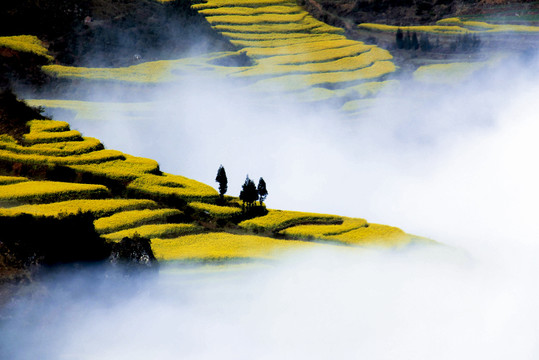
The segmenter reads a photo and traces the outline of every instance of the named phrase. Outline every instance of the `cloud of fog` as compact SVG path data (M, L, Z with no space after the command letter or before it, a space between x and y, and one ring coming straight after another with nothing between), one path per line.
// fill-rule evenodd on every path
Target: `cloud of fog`
M315 252L287 258L274 266L220 273L186 272L166 267L153 281L124 280L103 285L100 281L68 276L65 281L57 281L44 300L30 301L14 308L10 320L3 324L0 346L12 359L308 359L534 359L538 357L537 340L539 323L536 256L538 252L536 210L539 197L536 156L538 152L536 99L539 92L537 74L509 65L464 86L451 88L411 87L397 99L382 101L362 120L341 119L329 111L266 101L246 93L234 93L225 87L187 86L156 92L155 118L148 122L117 118L97 123L74 122L74 128L103 140L108 147L159 160L164 171L178 173L212 184L219 164L223 164L229 176L229 193L237 194L246 174L265 177L270 194L267 201L270 207L344 214L398 226L407 231L442 241L457 248L414 249L404 252L382 253L356 250Z

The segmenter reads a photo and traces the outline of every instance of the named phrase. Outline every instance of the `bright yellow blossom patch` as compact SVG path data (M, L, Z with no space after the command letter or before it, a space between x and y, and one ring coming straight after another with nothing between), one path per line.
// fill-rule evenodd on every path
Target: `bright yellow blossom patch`
M143 175L159 172L159 166L156 161L149 159L131 156L123 153L125 159L121 159L108 161L97 164L75 165L69 166L72 168L80 172L101 176L117 180L129 181Z
M48 132L50 131L35 132L31 132L27 134L24 134L23 139L25 144L30 145L40 143L60 142L69 141L73 141L82 140L81 133L75 130L68 130L70 131Z
M229 41L235 45L247 48L262 48L283 47L301 44L307 44L313 42L320 42L339 41L346 40L346 36L335 34L315 34L311 35L305 34L301 37L273 38L267 40L263 39L258 40L254 39L245 39L231 40ZM231 34L227 37L234 38L234 34ZM300 33L295 35L301 35Z
M229 15L207 16L206 18L210 24L214 25L223 24L241 25L262 24L288 24L301 22L307 15L306 11L301 13L287 14L267 14L245 15Z
M79 212L91 212L95 217L109 216L117 212L123 211L149 209L156 209L158 204L153 201L141 199L86 199L82 200L71 200L46 204L23 205L12 208L14 211L36 215L51 216L57 216L60 214L75 214Z
M48 50L44 47L42 42L35 36L29 35L21 35L15 36L0 37L0 47L4 47L12 49L16 51L24 52L28 53L32 53L48 60L48 61L52 61L53 57L48 54Z
M329 236L339 235L353 230L367 226L367 222L365 219L355 218L344 218L342 224L332 225L300 225L287 228L279 233L298 239L323 239Z
M199 10L211 8L225 7L236 6L241 6L258 7L272 5L281 5L279 6L287 5L293 7L298 5L295 1L271 0L237 0L233 1L227 0L209 0L209 1L199 4L192 5L192 8Z
M377 78L395 71L396 69L394 63L387 61L376 61L373 65L368 67L359 69L354 71L330 72L326 73L317 73L302 75L290 75L260 80L251 86L250 88L254 90L263 92L279 90L286 91L296 91L304 89L311 86L329 84L333 84L359 81Z
M140 236L152 239L161 238L171 238L198 233L204 230L203 228L192 224L154 224L152 225L143 225L139 227L129 229L103 235L101 236L104 238L111 241L119 241L126 237L132 237L136 234L140 235Z
M160 260L177 260L208 261L238 260L259 259L273 259L284 252L288 252L294 250L303 250L319 248L327 245L291 240L280 240L267 237L248 235L237 235L225 233L206 233L203 234L183 236L175 239L156 239L152 240L152 249L156 257Z
M363 227L337 235L324 237L329 240L333 240L352 245L377 246L387 247L402 246L409 244L411 240L411 236L405 233L399 228L384 225L374 224L369 224L369 227Z
M340 40L330 40L300 43L277 47L247 47L243 49L249 56L260 57L265 57L283 55L289 55L302 54L316 52L323 50L335 50L343 47L361 44L356 41L345 39Z
M174 216L178 216L182 214L181 211L174 209L146 209L144 210L135 210L119 212L107 217L100 218L94 221L95 228L98 233L102 234L114 232L149 224L162 223L166 222L170 218Z
M204 9L198 12L206 16L225 15L248 15L271 14L292 14L301 12L305 12L304 9L299 6L288 6L277 5L273 6L253 7L242 7L238 6L230 7L223 7Z
M309 213L292 211L270 210L268 214L264 216L255 218L241 222L239 226L245 229L262 232L277 232L289 227L304 224L332 224L341 223L344 218L340 216L323 214Z
M11 184L19 183L27 181L29 181L28 179L24 177L8 176L0 176L0 185L4 185Z
M209 215L219 218L224 218L241 214L241 208L228 206L221 206L212 204L197 202L192 202L188 205L198 210L207 211Z
M182 176L166 174L160 175L145 175L139 177L128 185L127 189L139 196L148 197L152 199L181 199L187 201L213 201L218 197L218 193L214 188L202 183Z
M49 181L29 181L12 184L0 185L0 202L12 204L23 203L42 203L66 200L70 199L91 198L101 198L109 195L108 189L104 186L100 185L80 184Z

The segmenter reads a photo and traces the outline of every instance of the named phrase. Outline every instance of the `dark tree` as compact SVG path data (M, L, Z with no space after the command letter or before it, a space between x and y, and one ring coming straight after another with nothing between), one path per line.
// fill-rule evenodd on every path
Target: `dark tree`
M410 50L411 46L412 38L411 40L411 35L409 31L407 31L406 36L404 38L403 48L407 50Z
M417 50L419 47L419 43L418 38L416 32L413 32L411 42L411 49L413 50Z
M268 194L267 187L266 189L266 184L263 178L261 177L259 180L258 186L257 189L260 206L262 206Z
M396 34L396 45L398 49L402 49L404 46L404 35L401 29L399 28L398 27Z
M425 33L421 35L419 42L420 49L424 52L430 51L432 47L431 46L428 36L426 33Z
M221 200L222 200L224 195L227 191L228 187L227 186L228 181L224 167L220 164L215 181L219 183L219 192Z
M239 198L243 201L243 206L244 210L249 210L247 209L251 208L254 203L258 198L258 192L254 182L247 175L246 179L242 187Z

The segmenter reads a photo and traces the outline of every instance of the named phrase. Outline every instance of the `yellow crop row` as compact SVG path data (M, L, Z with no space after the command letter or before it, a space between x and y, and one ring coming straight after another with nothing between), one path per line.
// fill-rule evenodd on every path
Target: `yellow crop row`
M290 6L274 5L276 6L250 7L242 7L238 6L232 7L223 7L203 9L198 12L206 16L225 15L248 15L271 14L290 14L302 12L305 12L305 10L299 6Z
M255 218L241 222L239 226L246 229L256 231L266 231L277 232L289 227L304 224L312 224L316 223L327 224L333 224L343 222L343 217L333 215L310 213L292 211L270 210L268 214L264 216Z
M290 24L269 24L247 25L216 25L212 27L220 32L252 33L297 33L303 33L308 32L319 26L318 24L314 23L294 23Z
M174 209L145 209L143 210L135 210L119 212L107 217L100 218L94 221L96 231L101 234L116 232L127 229L149 224L161 223L166 222L169 217L182 215L181 211Z
M250 56L259 57L263 57L283 55L290 55L308 53L317 52L323 50L334 50L339 48L361 44L364 43L346 39L340 40L327 40L294 44L277 47L248 47L241 50L244 51Z
M210 0L204 3L192 5L192 8L198 10L223 7L238 6L257 7L261 7L271 5L278 5L282 6L286 5L293 6L298 6L294 1L272 0L237 0L233 1L225 0Z
M226 37L231 39L253 41L264 41L285 40L287 41L291 39L305 40L306 41L313 36L333 36L343 38L343 35L331 34L312 34L307 32L299 33L274 32L264 33L249 33L227 32L222 32L222 35Z
M75 214L79 212L87 212L91 213L96 217L109 216L117 212L124 211L148 209L156 209L158 204L153 201L142 199L87 199L83 200L73 200L63 201L46 204L23 205L11 208L15 211L22 213L27 213L35 215L52 216L57 216L63 214Z
M146 62L141 64L119 68L93 68L77 67L58 65L47 65L42 67L43 71L48 74L60 78L81 78L95 80L108 80L132 82L143 83L156 83L173 80L177 77L171 72L177 62L169 60L162 60L160 61Z
M381 24L363 23L358 25L359 28L362 29L374 31L389 32L396 32L399 28L403 31L414 31L420 33L438 34L441 35L445 34L449 35L462 34L469 32L470 31L459 26L426 25L416 26L398 26Z
M277 65L264 67L263 64L246 70L232 75L236 77L263 76L274 75L272 76L307 73L319 73L339 71L350 71L360 69L372 65L375 61L392 59L392 55L386 50L373 46L370 50L353 57L346 57L334 61L315 63L308 63L297 65Z
M160 238L170 238L182 236L201 232L204 228L191 224L155 224L151 225L144 225L135 228L123 230L101 236L104 238L111 241L119 241L126 237L132 237L136 234L141 235L139 236L153 239Z
M43 155L61 156L78 155L95 151L103 150L104 148L103 144L98 139L89 137L83 137L81 141L71 141L51 143L36 144L28 147L23 148L29 153L39 153Z
M144 175L137 178L128 185L127 189L140 196L159 199L164 198L179 198L187 201L192 200L213 200L217 198L218 194L214 188L202 183L182 176L166 174L160 176L156 175Z
M237 207L224 206L220 206L206 203L198 202L192 202L188 205L198 210L206 211L212 216L220 218L223 217L228 217L240 214L241 213L241 209Z
M22 146L15 142L15 140L11 141L5 137L0 140L0 149L8 150L12 152L23 154L34 154L52 156L61 156L78 155L94 151L103 150L103 146L96 138L82 138L82 141L74 141L51 143L43 143L30 146Z
M46 120L32 120L27 122L30 129L30 133L48 131L46 132L50 132L69 131L70 129L69 125L66 121Z
M7 176L0 176L0 185L3 185L12 184L24 182L29 180L28 179L23 177Z
M268 14L246 15L225 15L207 16L206 18L209 23L213 25L224 24L240 25L269 24L284 24L299 23L307 16L306 12L295 14Z
M44 47L42 42L35 36L29 35L20 35L18 36L14 36L0 37L0 47L4 47L12 49L16 51L32 53L45 58L51 62L54 58L48 54L48 50Z
M296 91L304 89L311 86L329 84L334 84L366 80L377 78L388 74L396 70L395 65L389 61L377 61L371 66L352 71L331 72L323 73L318 73L299 75L289 75L260 80L249 87L253 90L265 92L277 90L290 91Z
M412 74L415 81L428 83L451 84L459 83L465 80L478 70L487 66L487 62L481 62L469 63L462 62L458 63L438 64L425 65L420 67Z
M127 181L132 180L140 176L151 173L159 173L159 164L154 160L130 156L131 155L124 154L125 160L118 159L97 164L73 165L70 167L81 172L92 174L98 176L102 176L118 180Z
M48 164L63 165L74 165L91 164L102 163L109 162L113 160L124 159L125 157L123 153L113 150L101 150L79 155L65 156L49 156L45 155L17 153L4 149L0 149L0 160L3 160L13 162L17 162L25 164L44 165Z
M65 142L63 141L78 141L82 140L81 133L75 130L68 130L70 131L52 132L45 131L41 132L31 132L23 136L24 143L30 145L40 143Z
M367 222L365 219L355 218L344 218L343 224L333 225L300 225L288 228L280 232L281 233L297 239L322 239L328 236L338 235L363 227L367 226Z
M69 199L92 198L102 198L109 195L108 189L104 186L100 185L81 184L46 181L29 181L12 184L4 185L0 185L0 201L8 203L41 203L68 200Z
M448 18L437 21L437 25L452 25L465 27L471 30L476 30L479 32L510 32L527 33L525 32L534 33L539 32L539 26L524 25L502 24L490 24L485 22L475 21L464 21L459 18Z
M235 45L247 48L251 47L262 48L282 47L295 45L300 44L306 44L311 42L330 41L347 40L343 35L333 34L318 34L308 35L306 34L302 37L281 38L265 40L263 39L257 40L250 39L244 40L231 40L230 42Z
M316 62L324 62L336 60L341 58L355 56L367 51L368 51L374 47L373 45L366 45L362 43L358 43L355 45L340 47L341 48L320 50L302 54L276 56L265 58L259 60L259 65L262 66L296 64L300 64Z
M369 227L362 227L339 235L329 236L325 239L333 240L347 244L354 245L376 246L389 247L406 245L410 243L411 237L398 228L384 225L374 224L369 224Z
M225 233L205 233L203 234L183 236L175 239L156 239L152 240L152 249L156 257L160 260L171 260L210 261L264 259L272 259L285 252L303 249L314 249L318 247L327 245L291 240L280 240L267 237L248 235L236 235Z
M367 97L371 97L376 95L382 91L388 91L395 90L399 87L400 83L398 80L388 80L382 81L367 82L345 88L337 91L340 95L349 97L351 96L364 98Z

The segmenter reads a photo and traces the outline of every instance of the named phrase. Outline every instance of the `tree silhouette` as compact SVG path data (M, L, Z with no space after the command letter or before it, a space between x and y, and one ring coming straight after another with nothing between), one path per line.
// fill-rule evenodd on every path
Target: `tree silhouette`
M267 187L266 189L266 184L263 178L261 177L259 180L258 186L257 189L260 206L262 206L268 194Z
M258 198L258 192L254 182L250 179L248 174L244 183L241 190L239 198L243 201L243 210L249 210Z
M396 45L398 49L402 49L404 46L404 35L401 29L399 28L398 27L396 34Z
M417 50L419 47L419 43L418 38L416 32L413 32L412 36L411 45L411 49L413 50Z
M220 164L215 181L219 183L219 190L220 198L222 201L224 195L227 191L227 185L228 181L224 167Z

